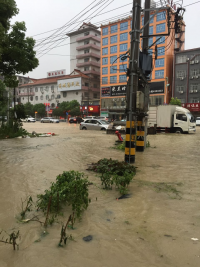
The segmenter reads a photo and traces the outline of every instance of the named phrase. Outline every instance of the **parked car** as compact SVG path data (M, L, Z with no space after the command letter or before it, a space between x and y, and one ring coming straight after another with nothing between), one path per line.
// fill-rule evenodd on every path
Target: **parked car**
M108 117L100 116L96 116L95 119L102 120L110 121L112 120Z
M108 121L93 119L89 119L85 120L86 121L80 123L80 130L104 130L104 131L109 128L112 128L112 125L107 122Z
M53 118L51 118L50 121L50 123L59 123L59 119Z
M30 116L26 117L25 119L21 119L22 122L36 122L35 118L34 118Z
M84 121L88 119L95 119L97 117L93 116L87 116L83 118Z
M52 118L53 117L45 117L41 119L41 123L50 123Z
M196 126L200 126L200 117L196 117Z
M69 119L69 123L79 123L83 121L84 120L80 117L70 117Z

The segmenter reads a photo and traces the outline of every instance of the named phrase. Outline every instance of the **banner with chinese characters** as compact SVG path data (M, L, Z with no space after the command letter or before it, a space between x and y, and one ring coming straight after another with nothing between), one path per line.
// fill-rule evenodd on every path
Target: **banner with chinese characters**
M102 87L101 90L101 96L103 97L110 96L110 87Z
M47 78L61 76L66 75L66 70L64 69L60 70L47 72Z
M126 95L126 93L127 85L120 85L118 86L111 86L110 88L111 92L111 96L122 96Z
M81 90L81 77L78 78L71 79L67 79L59 80L57 82L58 87L58 91L66 91Z
M165 89L164 85L165 87L164 81L160 81L162 82L151 82L150 85L150 89L149 93L152 94L164 94L164 87Z
M182 104L182 108L183 107L191 111L192 112L199 112L200 110L200 103L184 103L186 104Z

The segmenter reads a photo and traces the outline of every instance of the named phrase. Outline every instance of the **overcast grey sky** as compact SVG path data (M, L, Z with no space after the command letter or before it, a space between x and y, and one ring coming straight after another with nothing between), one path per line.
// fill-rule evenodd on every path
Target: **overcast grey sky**
M100 1L98 0L50 0L15 0L19 9L19 14L11 20L13 24L16 21L25 21L27 29L27 36L33 37L40 45L35 48L38 51L37 54L40 64L37 69L34 70L26 75L33 78L45 78L48 71L60 70L61 69L66 69L66 73L68 74L70 70L70 47L69 43L70 39L65 35L68 31L77 29L81 25L83 20L93 23L99 23L114 17L120 17L130 14L131 16L130 9L131 11L133 1L129 0L100 0L103 2L98 6L87 14L83 15L79 19L73 19L80 12L92 3L85 11L92 7ZM185 49L190 49L200 47L200 35L197 28L199 20L200 2L196 3L196 4L188 6L184 15L184 20L186 24L186 38ZM60 28L72 19L74 24L69 27L62 32L58 32L59 36L52 40L45 40L46 43L52 41L46 46L41 46L45 43L40 44L46 38L56 32L50 30ZM178 4L183 2L183 7L196 2L199 0L173 0ZM48 52L47 47L50 45L55 48ZM59 39L62 39L54 43L51 42ZM91 19L85 19L89 16L89 17L95 17ZM48 31L51 31L45 34L40 34ZM47 53L41 57L41 53ZM154 0L159 3L161 1Z

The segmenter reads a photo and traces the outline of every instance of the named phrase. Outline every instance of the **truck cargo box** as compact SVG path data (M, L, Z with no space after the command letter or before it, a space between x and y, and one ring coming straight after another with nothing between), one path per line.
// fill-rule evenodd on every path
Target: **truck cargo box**
M169 128L173 126L173 114L174 114L176 110L176 106L174 105L161 105L157 107L157 127L162 127Z

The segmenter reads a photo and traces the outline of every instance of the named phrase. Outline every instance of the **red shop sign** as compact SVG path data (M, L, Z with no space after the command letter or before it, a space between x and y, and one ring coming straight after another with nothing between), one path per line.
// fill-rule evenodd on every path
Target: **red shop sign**
M200 111L200 103L185 103L187 104L182 104L182 108L183 107L193 112L197 112Z

